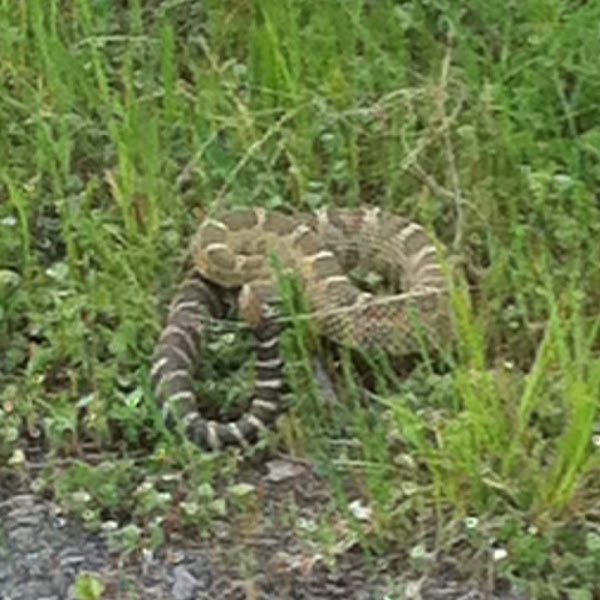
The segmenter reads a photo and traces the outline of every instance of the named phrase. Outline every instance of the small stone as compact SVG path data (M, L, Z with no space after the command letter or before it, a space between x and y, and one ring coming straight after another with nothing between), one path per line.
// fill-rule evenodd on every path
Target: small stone
M173 597L177 600L193 600L197 591L199 590L200 583L184 566L176 566L174 570L174 577L175 581L172 588Z

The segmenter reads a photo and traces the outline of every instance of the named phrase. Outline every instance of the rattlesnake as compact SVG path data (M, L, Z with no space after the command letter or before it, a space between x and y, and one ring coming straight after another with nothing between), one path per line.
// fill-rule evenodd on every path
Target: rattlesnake
M273 422L281 408L281 396L284 385L283 364L279 354L280 321L272 310L279 291L267 257L272 252L284 269L298 273L311 306L310 317L315 319L324 335L336 342L367 348L380 347L392 354L401 355L418 351L423 342L435 344L447 339L450 329L447 287L435 247L421 225L374 208L356 209L330 209L294 216L276 212L266 214L262 209L236 210L202 222L191 246L195 267L173 302L153 356L151 382L168 422L182 417L187 437L202 446L217 449L229 444L247 445L255 440L260 432ZM237 421L221 423L205 419L197 411L193 374L199 361L202 327L206 316L222 319L225 309L224 296L228 290L239 291L239 307L244 318L253 328L256 339L256 381L253 400L248 411ZM369 268L385 279L392 293L376 296L363 291L351 283L347 273L357 267Z

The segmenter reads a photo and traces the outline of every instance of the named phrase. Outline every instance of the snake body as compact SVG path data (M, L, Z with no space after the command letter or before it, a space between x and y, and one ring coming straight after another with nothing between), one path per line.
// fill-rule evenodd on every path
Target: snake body
M338 343L370 349L378 347L394 355L404 355L419 351L423 343L440 344L450 332L447 286L435 246L420 224L375 208L347 209L336 208L292 216L277 212L268 214L261 209L237 210L202 222L192 244L194 271L183 284L173 302L153 356L151 382L168 421L181 417L188 438L201 446L217 449L230 444L246 446L256 440L260 431L268 428L281 410L281 395L284 387L283 364L279 350L280 323L272 309L278 297L278 285L269 263L269 254L274 253L284 271L298 274L310 303L310 317L315 319L323 335ZM236 421L223 423L205 419L198 413L193 375L200 359L204 317L222 318L225 310L224 294L239 291L239 307L244 318L253 328L256 342L257 374L253 399L247 412ZM375 272L385 280L390 293L375 295L361 290L350 281L349 273L356 268L365 268Z

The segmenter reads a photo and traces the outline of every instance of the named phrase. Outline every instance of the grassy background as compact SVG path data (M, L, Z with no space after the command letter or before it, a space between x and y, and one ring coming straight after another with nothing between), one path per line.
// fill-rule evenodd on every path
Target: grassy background
M187 238L205 212L232 206L291 207L304 210L332 204L374 203L423 222L446 246L453 261L463 266L454 295L460 336L447 374L437 376L427 365L401 383L379 370L386 410L374 433L361 409L350 411L361 445L347 461L375 510L371 532L379 544L445 549L465 540L479 558L472 569L493 568L539 597L589 598L599 586L598 455L595 433L600 367L596 352L599 292L600 68L599 3L547 0L495 3L486 1L246 0L115 2L104 0L0 0L0 378L2 455L14 458L20 423L42 418L54 448L91 436L99 445L113 442L115 422L129 450L142 445L153 402L147 391L148 362ZM491 557L495 548L506 548L510 557L495 564ZM390 449L390 434L401 439L401 450Z

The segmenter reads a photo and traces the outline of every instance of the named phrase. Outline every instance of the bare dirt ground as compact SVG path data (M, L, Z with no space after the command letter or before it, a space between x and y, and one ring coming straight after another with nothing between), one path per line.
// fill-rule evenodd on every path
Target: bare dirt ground
M310 467L294 465L288 477L274 478L268 474L255 476L261 491L260 514L254 515L250 522L228 522L206 541L198 540L181 530L171 536L156 554L135 552L126 557L110 551L105 535L88 533L76 518L64 514L52 501L30 493L7 471L2 476L0 499L0 599L5 600L57 600L78 598L74 584L78 576L89 572L103 587L101 599L130 599L137 598L187 600L217 598L230 600L255 599L333 599L364 600L409 598L427 600L526 600L504 591L500 585L458 580L451 570L440 564L439 572L420 579L407 579L408 567L390 556L376 558L367 569L363 554L357 546L340 552L333 565L308 546L281 517L285 503L292 501L298 509L295 519L314 516L328 499L326 484Z

